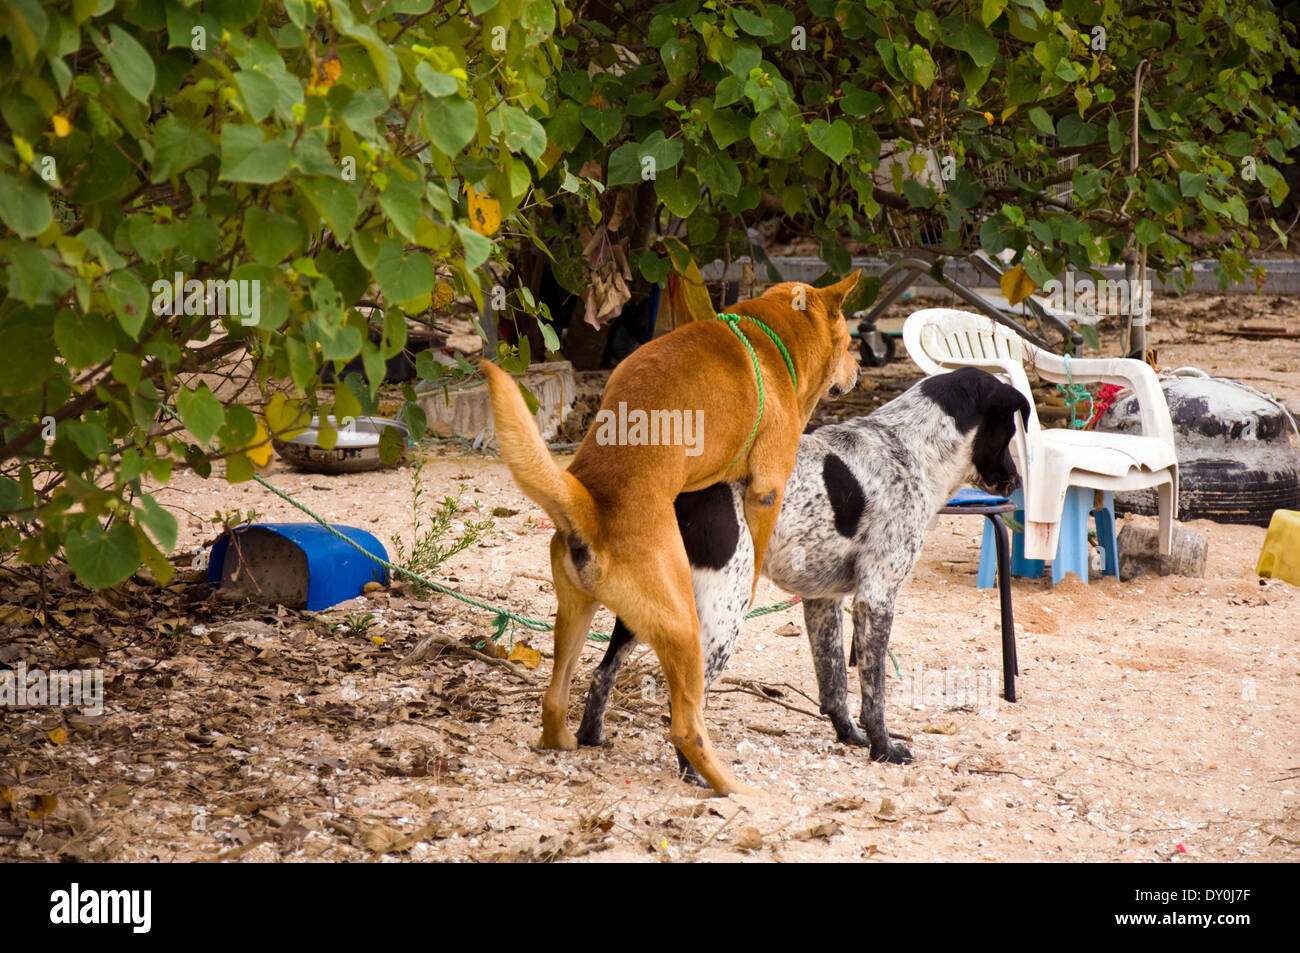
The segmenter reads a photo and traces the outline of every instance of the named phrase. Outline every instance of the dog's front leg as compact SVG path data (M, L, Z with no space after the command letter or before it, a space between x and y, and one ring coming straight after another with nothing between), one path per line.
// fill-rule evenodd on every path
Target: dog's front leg
M837 740L844 744L866 747L870 744L868 737L854 723L847 704L847 684L842 625L843 599L805 599L804 604L804 616L817 678L821 711L830 718L835 728Z
M893 599L869 601L860 590L853 603L854 639L862 696L862 707L859 720L869 739L873 760L894 763L910 763L913 758L908 748L902 744L890 742L885 721L885 663L893 617Z
M746 491L744 506L745 517L754 547L754 568L751 589L751 603L756 591L768 544L775 528L783 500L785 481L789 476L788 471L778 479L754 475Z

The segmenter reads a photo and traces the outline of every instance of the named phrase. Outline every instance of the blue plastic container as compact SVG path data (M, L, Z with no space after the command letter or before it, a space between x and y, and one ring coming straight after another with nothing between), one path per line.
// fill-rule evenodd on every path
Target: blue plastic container
M214 588L231 589L255 599L318 611L360 595L366 582L388 583L388 570L316 523L263 523L241 527L221 537L212 547L208 565L208 581ZM352 526L334 527L372 554L387 560L387 550L374 535ZM232 537L236 537L236 552L231 554Z

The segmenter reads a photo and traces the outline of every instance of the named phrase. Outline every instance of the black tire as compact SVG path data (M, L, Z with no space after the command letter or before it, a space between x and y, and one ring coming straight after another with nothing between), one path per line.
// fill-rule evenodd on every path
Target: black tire
M1180 488L1177 518L1181 520L1208 519L1221 523L1249 524L1267 527L1276 509L1300 509L1300 470L1290 468L1274 471L1262 471L1233 460L1196 460L1182 463L1179 469ZM1116 513L1157 514L1157 499L1155 489L1114 494Z

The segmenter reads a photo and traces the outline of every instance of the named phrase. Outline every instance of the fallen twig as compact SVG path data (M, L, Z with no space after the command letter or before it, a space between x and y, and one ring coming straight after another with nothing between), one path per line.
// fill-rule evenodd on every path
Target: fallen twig
M430 653L434 646L440 646L457 654L462 655L494 665L501 668L518 681L525 682L531 681L518 666L507 660L493 657L439 633L434 633L424 637L399 663L406 665L424 660Z
M745 693L788 709L822 721L823 717L820 713L813 712L787 703L758 691L747 688L732 688L730 689L711 689L710 693L724 694L729 693Z

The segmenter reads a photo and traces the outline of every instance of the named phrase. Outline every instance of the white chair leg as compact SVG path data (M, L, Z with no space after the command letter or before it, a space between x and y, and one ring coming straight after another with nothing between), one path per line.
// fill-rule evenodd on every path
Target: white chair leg
M1033 522L1026 520L1024 535L1024 558L1034 560L1054 560L1056 555L1060 532L1060 515L1054 522Z
M1159 550L1162 555L1169 555L1172 550L1172 543L1174 516L1176 500L1176 477L1157 486L1159 523Z

